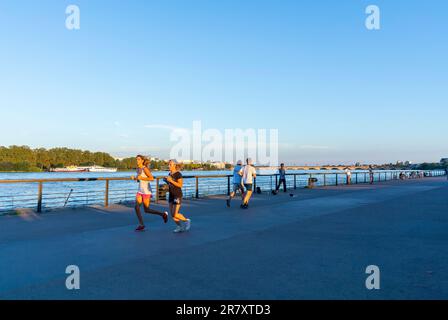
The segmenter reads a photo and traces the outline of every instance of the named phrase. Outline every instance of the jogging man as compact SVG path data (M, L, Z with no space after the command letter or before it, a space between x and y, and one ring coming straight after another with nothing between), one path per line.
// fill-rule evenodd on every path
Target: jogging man
M240 169L239 173L242 177L242 181L245 187L246 191L246 193L242 203L241 206L242 209L247 209L248 207L249 201L252 195L253 191L253 186L254 178L256 178L256 170L253 166L252 158L248 158L246 161L247 164L242 168Z
M180 211L182 200L183 194L182 190L183 184L183 178L181 172L182 165L174 159L169 161L169 176L164 179L169 184L169 209L172 217L177 226L174 232L177 233L187 231L191 228L191 220L186 218Z
M227 200L226 199L227 207L230 207L230 203L232 198L236 196L237 191L240 191L243 200L245 194L243 185L242 184L242 178L240 174L239 173L242 168L242 161L238 160L237 164L234 169L233 172L233 190L230 194L228 199Z

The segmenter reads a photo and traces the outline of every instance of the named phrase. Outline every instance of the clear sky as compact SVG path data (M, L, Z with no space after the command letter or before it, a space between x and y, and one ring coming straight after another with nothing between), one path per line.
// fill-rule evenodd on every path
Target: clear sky
M203 127L216 129L251 128L279 129L280 160L298 164L394 162L398 160L435 161L448 156L447 130L448 112L448 2L444 0L382 1L378 0L310 1L286 0L141 0L118 1L106 0L0 0L0 145L28 145L32 147L49 147L62 146L108 152L119 157L150 152L153 156L166 157L170 148L169 133L163 126L191 128L193 120L202 120ZM365 28L365 8L371 3L381 8L381 30L370 31ZM65 10L68 4L77 4L81 11L81 30L72 31L65 28Z

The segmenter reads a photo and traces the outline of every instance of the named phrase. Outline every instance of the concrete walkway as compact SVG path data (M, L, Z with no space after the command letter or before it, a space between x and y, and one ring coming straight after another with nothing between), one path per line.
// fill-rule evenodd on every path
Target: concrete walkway
M445 177L386 182L376 185L354 185L295 191L292 198L289 194L269 195L256 195L249 210L241 210L236 200L228 210L222 197L185 201L183 213L192 219L192 228L189 233L173 234L174 225L171 221L165 225L159 217L145 215L148 231L135 234L136 219L132 208L117 206L108 209L94 208L62 210L37 216L33 214L0 217L0 299L448 299L448 182ZM78 265L81 272L81 290L68 291L65 286L65 270L68 265ZM381 289L369 291L365 287L367 265L377 265L381 272Z

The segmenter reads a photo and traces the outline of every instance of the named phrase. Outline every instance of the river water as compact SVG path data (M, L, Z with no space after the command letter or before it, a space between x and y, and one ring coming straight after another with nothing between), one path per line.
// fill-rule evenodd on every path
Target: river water
M49 182L43 184L43 208L48 209L59 207L68 207L99 204L104 204L105 192L105 181L78 181L76 182ZM19 208L36 208L38 183L18 183L4 184L0 183L0 211L7 211ZM61 173L51 172L29 173L0 173L0 180L48 179L63 178L86 178L129 177L136 174L133 172L100 173ZM303 175L287 176L287 184L289 188L294 186L301 187L306 185L310 176L318 178L317 185L323 185L324 181L323 175L318 175L326 172L325 183L329 185L336 183L336 173L338 173L338 183L344 183L346 178L342 171L290 171L286 173L299 173ZM124 203L134 200L138 186L135 181L110 181L109 199L110 203ZM226 194L228 189L228 178L199 178L199 196ZM232 171L185 171L181 173L185 176L183 192L186 198L196 196L196 179L187 176L230 175ZM275 188L275 177L265 176L277 172L269 170L258 170L257 185L265 191ZM358 174L359 182L364 182L369 177L364 171L353 171L352 181ZM156 178L166 176L167 172L158 171L153 173ZM390 178L390 173L383 173L381 179ZM154 192L156 183L151 183Z

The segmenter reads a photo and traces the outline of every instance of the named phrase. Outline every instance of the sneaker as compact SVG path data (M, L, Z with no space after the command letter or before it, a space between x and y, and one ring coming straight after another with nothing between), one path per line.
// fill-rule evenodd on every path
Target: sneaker
M244 204L242 208L244 209L248 209L249 205L247 204L245 204L245 206Z
M189 219L188 218L185 222L185 229L183 230L188 231L189 231L191 227L191 220Z
M183 228L182 227L178 225L174 231L172 232L177 233L183 232Z
M140 232L145 230L145 226L139 225L135 230L136 232Z
M227 199L226 201L227 207L230 207L230 199Z
M164 223L167 223L168 219L168 213L169 212L165 211L163 217Z

